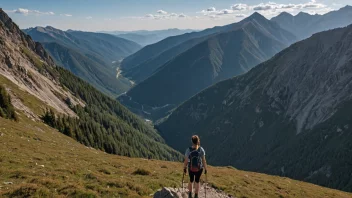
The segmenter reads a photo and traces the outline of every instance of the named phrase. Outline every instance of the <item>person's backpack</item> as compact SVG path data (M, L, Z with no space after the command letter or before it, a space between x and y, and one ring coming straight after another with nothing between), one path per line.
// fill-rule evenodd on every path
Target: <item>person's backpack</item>
M189 157L189 170L192 172L197 172L201 170L201 165L202 161L201 156L200 147L197 149L195 149L191 147L189 148L190 152L190 153L188 157Z

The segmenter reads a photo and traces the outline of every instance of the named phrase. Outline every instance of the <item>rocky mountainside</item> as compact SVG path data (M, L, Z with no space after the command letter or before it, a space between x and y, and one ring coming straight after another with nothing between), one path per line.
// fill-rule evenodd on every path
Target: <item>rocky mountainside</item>
M326 30L340 27L344 27L348 25L352 24L352 6L346 6L336 11L332 11L323 15L312 15L302 12L294 16L286 12L282 13L276 17L275 17L270 20L277 22L280 26L296 35L298 39L304 39L311 36L312 34Z
M350 152L352 148L350 141L352 137L351 125L352 117L350 113L352 105L352 25L345 28L337 29L316 34L310 38L297 43L282 51L269 60L257 66L247 73L219 83L199 93L176 109L158 128L168 144L180 151L188 146L189 138L192 134L196 133L200 135L202 145L208 150L207 155L210 163L216 165L233 165L238 168L286 176L352 192L352 185L350 177L352 173Z
M256 13L237 24L236 28L233 27L231 31L226 31L207 38L203 42L174 58L160 68L149 78L134 87L124 95L119 98L121 102L136 112L154 120L164 116L167 111L183 102L202 90L220 81L246 72L256 65L268 59L287 46L291 42L296 38L286 31L281 29L276 23L271 22L261 15ZM165 107L162 112L160 107Z
M110 35L106 34L74 31L63 31L49 26L47 27L37 27L23 30L35 40L42 43L46 49L54 59L57 64L69 70L79 77L90 83L96 88L105 93L114 97L128 90L133 85L130 81L118 75L117 69L112 62L118 62L123 58L137 51L140 47L139 45L133 42Z
M160 136L152 127L123 107L120 103L96 90L91 86L68 71L55 65L52 59L40 44L35 42L18 28L4 11L0 9L0 79L2 92L6 91L10 95L12 104L15 108L18 121L22 127L28 121L27 117L39 123L45 122L49 126L87 146L102 150L108 153L117 154L126 156L176 160L180 159L180 154L164 144L164 140ZM6 102L1 102L1 111L13 109ZM1 93L1 97L7 97L7 93ZM6 113L4 117L14 117Z
M47 52L46 52L41 44L33 41L30 37L23 33L19 28L8 16L1 8L0 10L0 64L0 74L9 79L19 87L29 93L34 95L52 108L61 113L73 116L76 114L61 100L61 97L68 98L75 104L82 103L69 92L60 87L53 70L54 62ZM27 115L32 117L33 119L39 117L33 115L30 111ZM18 101L20 106L21 101Z

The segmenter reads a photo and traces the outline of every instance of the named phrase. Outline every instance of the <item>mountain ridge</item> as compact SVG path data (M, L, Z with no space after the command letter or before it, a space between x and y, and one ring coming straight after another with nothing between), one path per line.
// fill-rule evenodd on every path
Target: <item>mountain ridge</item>
M50 26L44 27L37 27L24 30L27 34L31 35L34 39L42 42L44 46L55 60L56 64L68 69L79 77L90 83L101 91L113 97L115 97L128 90L133 85L130 81L118 75L116 64L124 55L127 55L139 49L139 45L129 41L111 35L86 32L72 31L63 31Z
M345 26L352 24L352 6L346 6L338 10L332 11L322 15L311 15L307 13L301 12L294 16L292 15L283 15L281 14L277 16L272 18L271 20L276 22L285 29L295 34L299 40L304 39L309 37L314 33Z
M235 30L239 28L245 23L249 21L257 21L265 23L269 21L264 17L258 13L253 13L252 15L241 21L237 23L234 23L223 26L218 26L211 28L209 28L199 32L189 33L177 36L167 38L157 43L143 48L139 51L123 60L121 64L122 74L123 75L131 80L135 81L137 84L145 80L158 70L162 66L175 57L207 39L219 33L229 31ZM270 26L274 26L271 28L279 28L277 25L272 23ZM271 33L278 37L281 35L276 35L276 31L271 31ZM286 36L291 33L285 31ZM292 39L292 38L285 41L286 42ZM282 32L287 30L281 30Z

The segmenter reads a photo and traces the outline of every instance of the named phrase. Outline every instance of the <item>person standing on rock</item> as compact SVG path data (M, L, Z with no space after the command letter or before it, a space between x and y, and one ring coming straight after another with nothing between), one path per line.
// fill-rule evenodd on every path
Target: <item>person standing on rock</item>
M200 145L200 139L197 135L193 135L192 138L192 146L188 148L187 149L185 153L184 166L184 171L185 175L187 172L187 168L188 168L189 178L190 176L190 181L188 184L188 190L189 198L192 198L192 190L193 184L194 182L195 194L194 198L198 198L198 196L200 184L199 185L201 175L202 175L204 168L204 174L207 174L207 164L205 158L205 151Z

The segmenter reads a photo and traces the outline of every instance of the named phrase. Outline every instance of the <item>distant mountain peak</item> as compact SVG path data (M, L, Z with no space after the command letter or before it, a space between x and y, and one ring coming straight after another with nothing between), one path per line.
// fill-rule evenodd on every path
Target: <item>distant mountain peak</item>
M281 12L277 17L282 16L288 16L293 17L293 15L289 13L284 11L285 12Z
M248 18L255 19L261 19L265 18L266 19L264 16L257 12L254 12L253 14L248 17Z
M296 16L313 16L308 13L304 12L303 12L299 12Z
M264 21L269 21L268 19L259 13L257 12L255 12L248 17L243 20L245 22L252 21L254 20L263 22Z
M348 5L346 5L346 6L339 9L340 10L352 10L352 6Z

